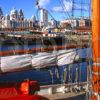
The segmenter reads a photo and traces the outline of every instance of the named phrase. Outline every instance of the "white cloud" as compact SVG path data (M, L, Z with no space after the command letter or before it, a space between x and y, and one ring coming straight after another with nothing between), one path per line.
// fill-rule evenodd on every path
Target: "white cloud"
M73 6L73 3L70 1L63 0L65 1L63 2L65 7L65 11L71 11Z
M51 1L49 0L39 0L39 5L40 7L44 7Z
M53 11L60 12L64 12L68 11L68 12L72 10L73 4L73 3L69 1L63 0L64 7L63 5L63 7L61 6L57 6L53 8Z
M81 7L81 5L75 4L74 3L74 8L81 10L81 9L87 11L88 10L88 6L84 5Z
M59 12L62 12L63 10L63 8L59 6L55 7L54 6L53 11Z
M62 3L64 4L63 8L62 6L57 6L53 8L53 11L58 12L64 12L68 11L68 12L72 11L73 6L75 9L79 9L79 10L83 9L84 10L88 10L88 7L83 5L82 8L80 4L79 5L77 4L72 4L74 3L70 1L72 0L63 0L63 2Z

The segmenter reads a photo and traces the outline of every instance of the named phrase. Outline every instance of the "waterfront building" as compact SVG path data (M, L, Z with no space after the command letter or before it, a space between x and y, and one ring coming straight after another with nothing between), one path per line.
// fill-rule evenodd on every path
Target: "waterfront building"
M79 26L82 27L91 27L91 20L87 18L87 19L86 19L83 18L79 20Z
M60 24L61 24L62 28L64 25L64 27L69 28L69 26L72 27L79 27L79 23L77 19L65 19L67 20L62 20Z
M64 27L66 26L67 29L69 26L69 24L72 28L83 27L91 27L91 20L87 18L88 19L82 18L83 19L77 18L73 19L70 19L62 20L60 23L61 26Z
M59 22L53 19L52 18L49 22L48 20L48 26L51 28L55 28L59 26L58 23Z
M23 10L21 8L19 11L15 9L15 8L10 11L10 14L9 14L5 16L3 16L3 12L1 8L0 9L0 28L28 28L36 26L35 25L36 19L34 15L33 17L33 14L31 19L26 19L24 16Z
M84 27L85 25L85 20L83 18L79 20L79 25L80 27Z

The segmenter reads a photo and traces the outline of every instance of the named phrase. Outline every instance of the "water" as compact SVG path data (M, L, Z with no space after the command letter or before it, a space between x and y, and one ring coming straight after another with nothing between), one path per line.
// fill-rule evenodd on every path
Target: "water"
M1 74L0 77L0 81L4 82L11 81L17 82L20 81L27 79L33 80L37 80L41 85L53 84L62 83L67 82L65 83L71 82L75 82L76 72L76 68L78 68L78 80L76 81L81 82L85 82L87 78L87 64L88 66L87 62L82 62L84 63L75 64L69 65L71 66L66 65L62 66L51 66L53 67L49 69L39 70L32 70L21 72ZM23 46L13 46L15 47L11 46L7 47L6 45L6 47L2 47L0 48L2 52L3 51L4 51L16 49L31 49L35 47L34 45L27 46L25 45L26 46L21 47ZM80 57L84 58L90 56L88 57L92 57L91 48L89 48L85 49L77 50L77 52L80 56ZM64 73L64 71L66 67L66 71ZM54 74L49 73L51 72ZM71 76L71 81L70 79Z

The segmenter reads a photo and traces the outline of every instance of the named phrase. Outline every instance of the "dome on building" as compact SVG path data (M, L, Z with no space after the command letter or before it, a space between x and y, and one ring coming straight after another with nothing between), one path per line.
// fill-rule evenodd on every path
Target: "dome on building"
M10 13L11 14L17 14L18 13L16 9L14 8L13 8Z
M14 8L13 8L10 13L10 20L17 20L18 18L18 11Z

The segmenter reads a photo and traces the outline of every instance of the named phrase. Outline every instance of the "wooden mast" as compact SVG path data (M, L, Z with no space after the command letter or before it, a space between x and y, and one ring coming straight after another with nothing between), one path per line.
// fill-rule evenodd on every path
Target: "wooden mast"
M100 0L92 0L92 52L93 58L92 73L92 100L100 100L100 49L99 51L100 47Z

